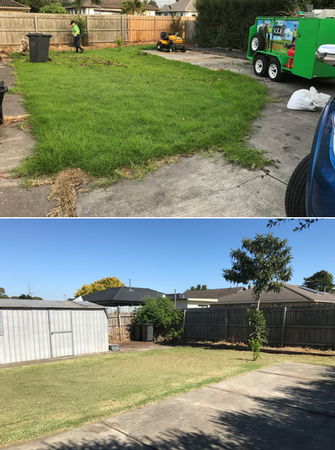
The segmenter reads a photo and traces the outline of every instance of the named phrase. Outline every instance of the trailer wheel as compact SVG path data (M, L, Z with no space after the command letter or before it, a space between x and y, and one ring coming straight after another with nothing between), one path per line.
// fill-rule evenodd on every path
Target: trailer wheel
M279 61L277 60L279 59L272 59L269 64L268 67L268 75L271 80L275 82L279 82L283 80L284 76L284 75L281 71L281 66Z
M257 51L264 50L265 46L265 39L262 33L257 33L253 35L250 42L250 49L252 53L253 54L257 52Z
M298 165L291 176L286 190L285 199L285 209L287 217L306 217L306 208L305 204L306 198L306 184L307 180L310 155L307 155Z
M265 55L261 54L257 56L256 56L254 60L254 73L257 75L262 77L266 75L268 68L268 59Z

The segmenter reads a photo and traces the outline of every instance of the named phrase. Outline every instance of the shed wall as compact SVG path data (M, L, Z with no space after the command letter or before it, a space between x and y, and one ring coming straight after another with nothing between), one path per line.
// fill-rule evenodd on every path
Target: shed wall
M43 359L55 357L103 352L108 350L108 320L104 310L68 310L10 309L3 309L2 314L3 335L0 334L0 364Z

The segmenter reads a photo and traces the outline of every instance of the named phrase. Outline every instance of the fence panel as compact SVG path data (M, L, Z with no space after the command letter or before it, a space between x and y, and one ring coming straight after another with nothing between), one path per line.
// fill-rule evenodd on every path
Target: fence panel
M160 37L160 32L169 30L171 22L171 17L145 16L131 16L116 14L109 14L107 15L80 15L86 19L90 45L102 43L115 43L117 37L121 36L124 43L136 44L156 43ZM73 16L66 14L42 14L36 13L22 14L14 13L12 14L0 13L0 46L6 46L19 45L21 39L26 38L26 34L32 32L38 32L52 35L50 42L51 45L65 45L72 44L73 40L70 22ZM187 24L193 22L196 18L183 18L182 20Z
M131 339L131 324L132 320L136 313L125 313L119 312L121 313L108 314L108 324L109 340L111 344L113 342L128 341Z
M329 347L335 347L335 305L324 305L277 306L261 308L269 329L269 343L277 345L294 346ZM247 308L241 307L225 308L199 309L186 310L184 334L186 339L212 340L229 340L247 342L250 334L250 330L246 323L245 313Z

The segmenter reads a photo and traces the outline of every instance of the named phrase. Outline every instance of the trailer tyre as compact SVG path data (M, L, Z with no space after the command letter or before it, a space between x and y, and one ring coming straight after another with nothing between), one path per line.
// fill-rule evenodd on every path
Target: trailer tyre
M254 73L258 76L264 77L266 74L268 70L268 59L265 55L261 54L257 56L256 56L254 60Z
M268 67L268 75L271 80L275 82L279 82L283 80L284 76L284 75L281 71L281 67L280 62L276 59L272 59L269 64Z
M291 176L286 190L285 199L285 209L287 217L306 217L306 184L307 180L310 155L307 155L298 165Z
M250 42L250 49L252 53L253 54L257 52L257 51L264 50L265 46L265 39L262 33L257 33L253 35Z

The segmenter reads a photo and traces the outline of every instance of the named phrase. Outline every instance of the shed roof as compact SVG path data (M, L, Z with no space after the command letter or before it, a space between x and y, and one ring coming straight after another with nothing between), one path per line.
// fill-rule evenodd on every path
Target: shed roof
M15 308L20 309L52 309L56 308L61 309L104 309L104 307L89 302L69 301L54 301L32 300L10 299L0 299L0 309L5 309L9 308L11 309Z
M261 304L276 304L283 303L287 304L302 303L318 303L316 302L325 303L323 302L335 303L335 300L333 295L329 293L324 293L308 290L307 289L297 285L293 285L284 283L282 291L280 293L272 292L266 292L261 297ZM252 296L253 289L252 288L240 291L229 296L219 299L217 306L230 305L244 305L255 304L255 301Z

